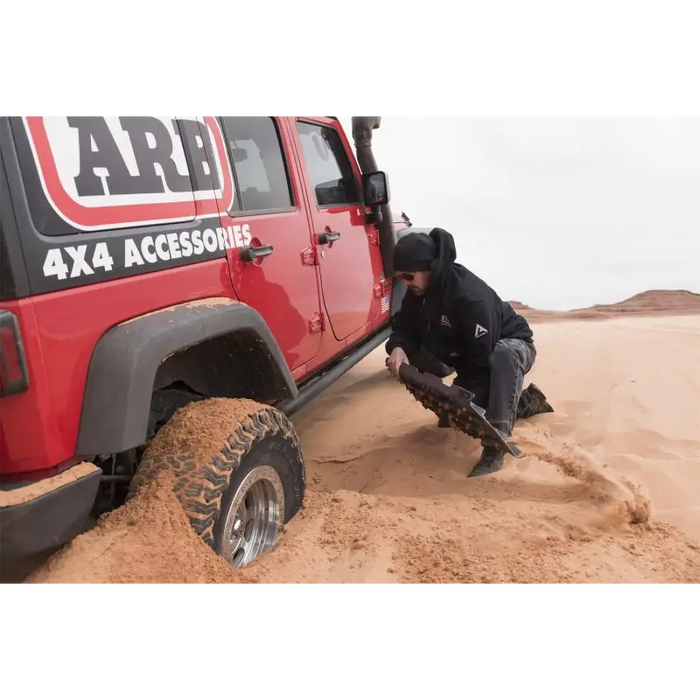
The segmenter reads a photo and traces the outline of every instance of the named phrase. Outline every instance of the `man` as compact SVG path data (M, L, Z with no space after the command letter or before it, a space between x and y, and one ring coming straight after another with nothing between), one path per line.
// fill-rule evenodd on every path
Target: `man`
M425 357L433 357L433 363L454 369L457 374L454 384L475 393L474 402L485 409L488 420L507 437L511 436L515 419L553 411L540 390L533 383L521 394L524 377L532 368L536 355L532 331L525 319L519 315L483 281L456 261L456 249L452 235L438 227L429 233L410 232L397 242L393 259L395 274L408 287L401 308L392 321L392 333L386 345L388 370L397 378L401 363L409 363L425 371L432 371L422 365ZM497 445L484 440L481 458L469 476L482 476L498 471L502 466L504 454ZM439 422L440 427L448 427L447 416L442 416Z

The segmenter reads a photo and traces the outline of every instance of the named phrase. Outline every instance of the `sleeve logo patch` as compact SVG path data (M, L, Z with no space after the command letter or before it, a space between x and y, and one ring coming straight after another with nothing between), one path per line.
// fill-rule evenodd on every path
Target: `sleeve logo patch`
M480 338L488 334L489 332L488 330L479 324L476 324L475 331L475 338Z

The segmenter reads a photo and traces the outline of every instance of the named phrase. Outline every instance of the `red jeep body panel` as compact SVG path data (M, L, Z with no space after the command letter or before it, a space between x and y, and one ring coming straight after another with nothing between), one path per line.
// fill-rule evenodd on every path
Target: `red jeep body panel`
M96 493L100 470L79 481L77 501L68 498L65 472L84 460L94 460L120 450L101 449L107 443L129 451L143 443L132 439L140 431L123 421L113 434L84 442L83 434L103 435L94 422L108 426L113 417L130 415L124 378L142 376L118 362L104 362L129 344L130 324L138 320L141 343L150 334L150 313L219 296L251 308L252 313L232 314L248 325L241 336L250 345L264 345L261 387L278 392L271 402L296 401L309 380L342 372L349 355L361 356L377 346L389 329L393 282L385 277L380 231L363 202L363 177L340 121L328 114L226 115L1 114L0 129L0 316L0 372L0 523L10 550L37 551L74 533ZM173 357L212 338L192 336L201 320L190 317L187 340L149 361L142 387L146 412L154 388L153 375ZM26 503L17 496L24 484L64 473L50 495ZM11 384L12 358L21 357L27 379ZM43 535L25 548L23 534L41 531ZM225 308L212 311L230 334ZM408 220L394 217L390 223L396 231ZM217 387L216 370L203 383ZM35 507L36 518L25 507Z
M226 258L123 278L77 286L2 305L18 315L31 380L28 392L3 399L3 439L0 445L0 476L5 479L62 466L81 456L74 454L87 371L96 343L107 330L127 320L172 305L213 296L234 297L258 310L271 329L298 384L387 320L389 286L383 279L379 235L374 225L365 225L365 211L358 187L354 204L320 207L315 200L308 159L315 135L333 133L337 155L346 161L357 184L362 177L341 123L322 114L275 115L295 206L280 212L230 216L227 211L236 187L225 151L224 135L214 115L205 115L224 174L222 193L218 199L200 200L188 199L168 204L90 209L75 202L60 176L55 142L51 142L43 114L25 115L24 122L42 165L43 181L47 195L65 218L84 228L122 226L127 222L180 218L179 227L185 228L188 220L218 211L220 218L209 226L232 227L239 244L226 250ZM274 254L251 265L240 260L240 243L274 246ZM318 234L339 231L342 237L326 246L318 246ZM70 267L73 260L64 254L62 261ZM83 258L90 263L90 251Z
M180 268L50 294L2 306L17 313L24 343L31 385L27 392L2 398L4 444L0 444L0 463L6 476L36 471L63 464L74 457L87 371L95 345L107 329L132 318L176 304L214 296L234 297L225 260L216 260Z

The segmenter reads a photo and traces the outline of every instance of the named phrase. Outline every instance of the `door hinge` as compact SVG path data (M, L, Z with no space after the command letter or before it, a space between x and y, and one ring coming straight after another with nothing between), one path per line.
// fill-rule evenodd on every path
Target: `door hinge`
M370 245L379 246L379 235L378 231L375 226L370 226L367 230L367 234Z
M318 256L317 251L315 247L308 247L301 252L302 264L310 266L318 265Z
M325 315L317 312L312 315L312 316L309 320L309 329L311 333L316 333L321 332L326 330Z

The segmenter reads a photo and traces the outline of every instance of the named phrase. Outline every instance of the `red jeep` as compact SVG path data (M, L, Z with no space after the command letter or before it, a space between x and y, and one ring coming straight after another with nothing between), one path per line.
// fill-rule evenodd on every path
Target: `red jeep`
M303 457L289 416L381 344L388 336L391 311L401 303L390 262L397 231L411 222L391 216L386 176L376 168L371 148L372 131L380 125L377 116L352 119L357 161L341 125L335 117L2 117L0 123L0 557L5 579L20 579L37 562L78 534L93 515L119 506L135 487L163 468L173 470L178 495L197 533L237 568L272 546L280 529L300 508L304 493ZM153 449L159 431L181 407L202 411L211 397L225 398L226 439L204 446L215 456L202 465L188 449Z

